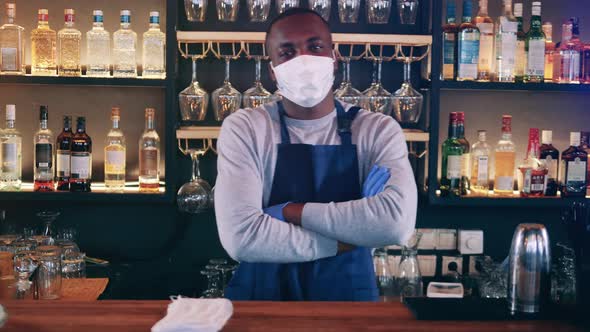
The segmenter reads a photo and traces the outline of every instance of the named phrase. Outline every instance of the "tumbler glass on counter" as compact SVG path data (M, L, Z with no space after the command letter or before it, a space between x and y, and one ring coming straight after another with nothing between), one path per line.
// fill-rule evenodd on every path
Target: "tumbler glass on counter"
M58 299L61 295L61 272L61 251L59 247L55 246L41 246L36 249L36 254L39 264L37 274L37 284L39 296L39 299Z

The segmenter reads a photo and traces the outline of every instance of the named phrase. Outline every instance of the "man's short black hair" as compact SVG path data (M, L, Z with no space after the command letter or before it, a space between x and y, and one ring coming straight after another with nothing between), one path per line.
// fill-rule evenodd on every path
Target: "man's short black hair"
M320 14L313 10L307 8L301 7L297 7L295 8L291 8L285 11L272 20L268 27L267 27L265 39L265 45L267 45L268 38L272 29L274 25L280 21L289 17L297 15L310 14L315 16L319 18L325 25L329 31L329 24Z

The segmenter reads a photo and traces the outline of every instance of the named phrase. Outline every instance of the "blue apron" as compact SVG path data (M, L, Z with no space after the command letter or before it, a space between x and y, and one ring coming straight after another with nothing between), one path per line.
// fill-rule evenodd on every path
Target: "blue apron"
M253 263L241 262L226 290L226 297L232 300L310 301L376 301L378 294L370 248L358 248L351 251L311 262L282 264L270 263ZM269 205L271 206L287 202L301 203L314 202L319 203L340 202L361 199L356 145L352 144L351 124L359 110L356 106L345 112L340 102L336 101L338 132L342 145L325 145L291 144L289 134L284 119L286 115L282 103L278 103L280 119L282 143L278 145L278 152Z

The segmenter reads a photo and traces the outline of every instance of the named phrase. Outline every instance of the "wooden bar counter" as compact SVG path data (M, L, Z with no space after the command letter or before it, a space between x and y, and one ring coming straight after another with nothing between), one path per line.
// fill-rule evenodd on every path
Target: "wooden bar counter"
M436 332L457 331L504 331L533 331L537 332L550 331L584 331L583 327L577 327L570 322L553 321L416 321L409 310L400 303L326 303L310 302L306 303L282 302L235 302L234 307L234 315L225 327L224 331L309 331L313 330L332 331L357 331L361 330L384 331L432 331ZM6 332L50 331L103 332L118 332L149 331L154 324L164 316L169 301L107 301L85 302L61 301L2 301L3 305L8 314L8 319L1 331Z

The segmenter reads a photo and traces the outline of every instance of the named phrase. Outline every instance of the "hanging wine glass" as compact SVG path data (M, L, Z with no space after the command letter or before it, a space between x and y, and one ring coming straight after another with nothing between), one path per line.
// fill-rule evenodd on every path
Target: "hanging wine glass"
M366 3L367 15L368 23L373 24L387 24L389 20L391 10L392 0L367 0Z
M232 22L236 21L239 8L239 0L216 0L216 5L218 20L224 22Z
M40 218L43 223L43 229L42 233L38 239L44 238L43 242L49 242L47 244L53 244L54 240L55 233L53 228L53 224L58 217L60 216L60 212L56 211L48 210L50 211L43 211L36 214L38 218Z
M205 90L201 88L197 79L197 73L196 58L192 57L192 80L189 86L179 93L179 102L181 113L181 117L183 121L202 121L205 119L209 101L209 95Z
M225 77L223 85L212 93L214 114L217 121L222 121L232 113L237 111L241 104L241 100L242 96L240 92L234 88L230 82L230 64L231 56L223 56L225 60Z
M352 104L360 107L363 97L363 93L358 90L352 86L350 79L350 57L343 57L343 80L338 89L334 93L335 98L340 100L346 103Z
M416 21L416 18L419 4L419 0L397 0L398 9L399 13L400 19L401 24L408 25L414 25Z
M211 201L210 197L211 193L211 187L208 182L200 177L199 161L198 159L199 155L204 154L204 150L194 149L187 149L185 153L189 154L192 160L192 178L190 182L184 184L177 192L177 204L180 211L195 214L201 213L212 207L211 206Z
M188 20L192 22L202 22L205 20L205 16L207 7L207 0L184 0L185 10L186 15Z
M269 15L271 4L271 0L247 0L249 17L251 22L262 22L266 21Z
M291 8L295 8L299 7L299 0L277 0L277 2L276 2L278 14L280 14Z
M329 21L330 14L331 10L331 0L309 0L309 9L310 9L320 14L324 20Z
M363 93L365 97L363 103L364 104L363 108L372 112L377 112L382 113L386 115L391 115L393 105L392 94L383 87L381 82L381 78L382 58L378 57L373 59L376 63L376 70L374 78L374 83L366 90Z
M341 23L357 23L361 4L361 0L338 0L338 6L339 18Z
M254 56L256 69L254 86L249 89L244 93L243 98L243 104L244 108L255 108L272 101L272 94L264 88L261 82L261 56Z
M402 124L414 124L418 122L423 108L423 95L414 89L411 84L411 65L412 61L411 58L405 58L404 63L404 81L400 89L395 92L393 98L393 114L397 121Z

